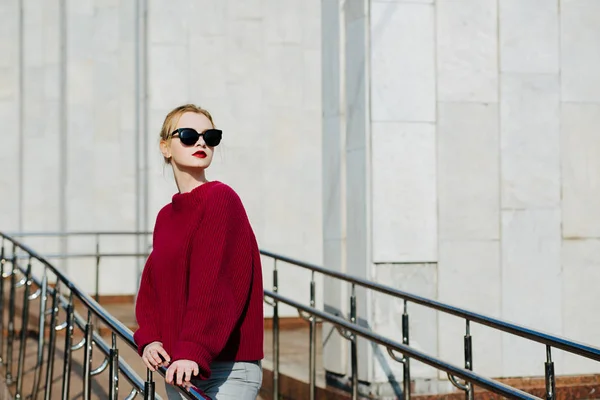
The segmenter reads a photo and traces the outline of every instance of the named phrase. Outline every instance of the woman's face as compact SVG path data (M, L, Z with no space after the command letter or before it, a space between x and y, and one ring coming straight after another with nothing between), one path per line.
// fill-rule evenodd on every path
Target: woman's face
M181 142L179 138L176 136L171 138L170 143L162 141L161 146L164 157L171 158L171 162L176 165L179 169L206 169L211 163L214 151L214 147L210 147L205 144L203 136L200 136L197 142L193 145L186 145ZM180 117L177 125L171 131L180 128L192 128L201 133L213 127L209 119L202 114L191 112L186 112Z

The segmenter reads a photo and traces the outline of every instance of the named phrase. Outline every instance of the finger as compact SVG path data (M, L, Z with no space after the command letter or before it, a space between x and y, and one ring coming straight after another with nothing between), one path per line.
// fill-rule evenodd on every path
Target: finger
M143 357L144 357L150 362L151 362L153 366L156 363L153 360L152 354L152 350L150 349L146 349L148 350L144 351Z
M155 367L155 362L151 356L148 356L147 355L146 360L151 366Z
M183 376L185 373L185 371L183 367L178 367L177 370L177 383L178 385L182 385L183 383Z
M192 370L191 368L186 368L184 378L185 382L189 382L191 380L191 376Z
M148 360L146 357L143 357L142 359L147 368L151 370L152 371L154 371L154 367L152 365Z
M159 365L163 362L162 361L157 351L153 349L151 352L152 359L155 365Z
M193 370L193 372L195 376L199 375L199 368L197 364L195 364Z
M173 365L167 369L167 372L165 376L165 379L167 383L171 384L172 382L174 370L174 366Z
M157 350L163 357L166 363L170 363L170 358L168 354L164 348L160 347Z

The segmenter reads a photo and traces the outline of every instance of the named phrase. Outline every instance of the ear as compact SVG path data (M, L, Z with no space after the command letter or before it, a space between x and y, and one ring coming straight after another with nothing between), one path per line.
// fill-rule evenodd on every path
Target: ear
M161 140L160 143L160 149L162 154L164 158L168 159L171 158L170 145L166 140Z

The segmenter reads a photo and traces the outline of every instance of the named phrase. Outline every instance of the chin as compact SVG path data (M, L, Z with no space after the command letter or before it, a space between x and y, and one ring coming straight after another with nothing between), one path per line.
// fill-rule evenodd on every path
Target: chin
M184 170L186 170L190 172L201 170L203 170L209 167L210 163L210 161L206 161L202 160L200 161L192 162L184 164L179 164L179 169Z
M194 164L194 167L204 169L209 167L211 163L211 160L206 160L206 159L204 160L200 160Z

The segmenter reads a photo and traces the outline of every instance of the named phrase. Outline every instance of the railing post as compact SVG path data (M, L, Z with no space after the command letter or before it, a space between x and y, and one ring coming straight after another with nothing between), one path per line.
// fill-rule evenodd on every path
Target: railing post
M4 363L3 351L4 343L4 289L4 269L6 261L5 256L5 244L3 237L0 252L0 366Z
M95 236L96 240L95 247L96 254L95 257L95 290L94 297L95 301L99 304L99 293L100 267L101 256L100 255L100 237L98 233ZM98 320L97 316L94 316L94 325L97 326L98 324Z
M65 335L64 360L63 371L62 400L69 400L70 384L71 362L72 345L72 341L74 321L74 313L73 294L74 293L70 292L69 299L69 303L67 307L67 323Z
M59 311L58 304L58 296L60 284L59 280L54 287L54 290L52 294L52 304L51 317L49 329L48 358L47 360L46 375L45 394L44 399L51 400L52 396L54 362L56 345L56 339L57 335L56 330L58 311Z
M546 396L546 400L555 400L556 397L555 380L554 364L552 360L551 353L551 347L547 345L546 350L547 360L545 364L545 376Z
M31 285L32 263L32 258L29 257L27 268L25 285L24 290L21 320L21 327L18 359L17 372L17 384L15 398L18 400L22 398L23 379L24 369L24 363L27 339L29 312L29 305L30 301L29 298Z
M39 310L38 333L38 342L36 366L34 374L34 380L32 390L31 398L36 400L38 395L41 377L41 372L43 364L43 353L45 341L45 326L46 316L47 294L47 267L44 265L43 275L41 285L41 289Z
M93 344L92 339L93 328L92 319L92 312L88 310L88 316L87 323L85 329L85 351L84 355L83 376L83 400L90 400L91 396L91 381L92 359Z
M279 400L279 328L278 301L277 299L274 299L273 314L273 364L273 400ZM278 294L278 278L277 261L275 258L274 262L273 277L273 292Z
M317 334L316 323L316 316L312 315L309 321L310 322L309 331L309 400L315 400L316 380L316 338ZM315 308L315 274L313 270L311 274L310 293L310 307Z
M472 371L473 369L472 346L472 337L470 333L470 321L466 319L466 333L464 339L465 364L465 369ZM473 386L471 382L466 382L466 387L465 396L466 400L474 400L474 395Z
M100 235L96 234L96 253L95 260L96 258L95 271L95 301L99 303L99 281L100 275L99 271L100 259L100 249L99 236Z
M407 355L403 355L403 400L410 400L411 396L411 384L410 363L410 359ZM407 306L408 302L404 299L404 311L402 317L402 330L403 344L409 346L409 316L407 310Z
M11 268L9 300L8 334L7 340L6 379L6 383L10 385L13 383L12 367L13 353L13 349L15 330L14 332L15 314L16 283L17 258L16 245L13 245L13 255Z
M118 377L119 367L118 363L119 361L119 357L117 345L116 334L112 331L112 347L110 351L110 356L109 379L110 379L109 386L109 400L118 400Z
M358 364L357 359L358 355L357 342L357 337L355 333L351 333L351 368L352 396L352 400L358 400ZM356 299L356 292L355 285L353 282L352 287L350 301L350 323L356 324L357 320Z
M147 379L145 383L144 398L144 400L155 400L155 384L153 380L153 375L151 370L147 368Z
M45 265L44 267L41 288L39 312L38 331L38 341L36 367L34 373L34 380L32 390L31 398L36 400L38 395L41 376L41 372L43 363L43 354L45 339L45 325L46 315L47 293L47 270Z

